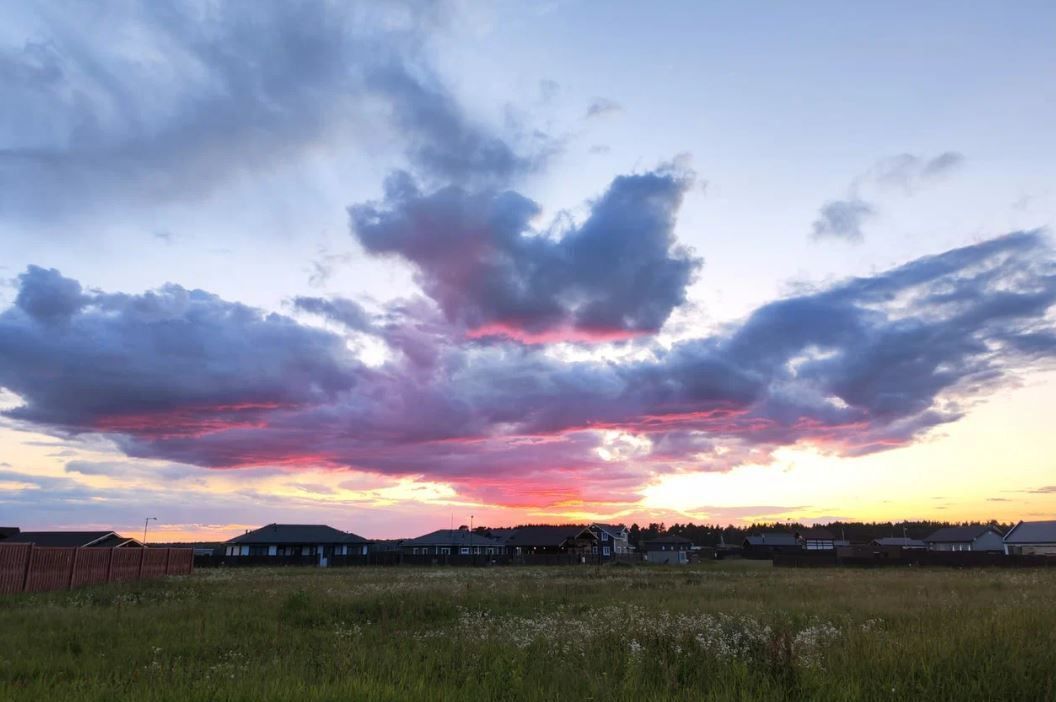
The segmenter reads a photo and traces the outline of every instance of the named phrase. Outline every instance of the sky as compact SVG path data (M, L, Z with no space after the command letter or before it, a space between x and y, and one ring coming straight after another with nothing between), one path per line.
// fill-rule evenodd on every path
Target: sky
M1056 518L1056 439L1050 430L1056 378L1056 47L1053 3L669 3L159 2L9 3L0 13L0 522L28 529L105 528L136 534L149 515L155 539L221 539L270 522L325 523L373 538L410 536L462 524L803 521L929 519L959 521Z

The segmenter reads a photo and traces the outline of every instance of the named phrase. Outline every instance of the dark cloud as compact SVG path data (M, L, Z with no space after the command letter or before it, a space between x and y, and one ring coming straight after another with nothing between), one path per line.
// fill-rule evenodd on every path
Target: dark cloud
M420 173L447 182L501 180L537 164L467 117L430 66L423 46L451 12L444 3L226 3L206 8L174 0L137 4L105 2L84 6L40 4L23 24L11 27L8 36L34 37L21 43L0 44L0 118L6 133L0 149L0 213L30 217L51 217L97 207L198 198L237 176L286 165L326 142L328 149L384 142L387 134Z
M596 97L590 103L587 108L586 115L587 118L594 118L606 116L621 112L623 108L620 104L612 100L601 97Z
M693 178L673 170L618 177L593 205L585 222L554 236L536 232L531 225L542 209L538 204L513 191L468 191L454 186L424 194L410 176L401 172L388 179L384 201L350 207L353 231L368 253L397 255L415 265L422 289L438 303L449 321L466 327L472 335L503 335L529 340L552 340L558 338L602 339L656 332L685 297L685 291L701 262L674 241L676 213Z
M328 298L299 296L293 299L293 306L302 311L320 316L340 324L353 331L366 331L371 329L373 325L372 317L358 302L343 298Z
M1039 234L1025 231L916 260L895 269L771 302L719 334L652 349L652 357L621 361L562 361L535 346L511 343L466 344L427 303L409 300L375 317L373 331L396 352L386 364L367 370L348 357L342 337L174 286L141 297L95 294L61 325L43 323L16 306L0 314L0 384L26 401L8 415L63 433L104 433L129 455L209 467L318 466L392 475L419 475L452 483L464 492L509 504L557 504L603 491L613 503L632 502L643 481L672 470L722 470L744 462L766 463L775 448L804 443L830 454L854 456L907 445L938 425L955 421L995 389L1036 367L1051 367L1056 354L1051 314L1056 303L1056 269L1051 251ZM22 287L42 284L29 276Z
M254 425L262 412L278 407L314 404L353 386L360 368L336 336L296 324L292 319L224 301L208 293L172 285L141 295L83 294L79 284L53 271L32 268L21 277L16 305L0 314L0 385L19 396L25 403L7 413L13 418L82 431L94 429L149 433L170 431L207 432L235 425Z
M864 201L857 199L829 201L820 209L818 218L813 224L813 234L814 239L831 238L842 239L853 242L857 242L863 240L862 225L865 220L875 215L873 207Z

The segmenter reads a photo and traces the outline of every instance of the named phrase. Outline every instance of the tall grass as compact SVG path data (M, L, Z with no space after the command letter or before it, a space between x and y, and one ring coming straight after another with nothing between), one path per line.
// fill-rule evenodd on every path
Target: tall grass
M882 570L782 570L754 561L678 568L631 567L259 569L200 571L189 577L0 600L0 699L9 700L527 700L968 700L1056 700L1056 571L886 569Z

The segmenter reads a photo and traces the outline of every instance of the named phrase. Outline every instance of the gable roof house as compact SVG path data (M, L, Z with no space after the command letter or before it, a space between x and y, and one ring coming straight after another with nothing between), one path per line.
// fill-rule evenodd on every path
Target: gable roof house
M592 548L592 553L595 553L604 560L626 555L632 552L629 540L629 532L626 526L622 524L617 525L595 523L583 529L597 540L597 546Z
M752 558L770 558L775 553L800 551L801 547L798 539L792 534L776 532L748 535L743 541L742 552L745 557Z
M965 526L941 528L924 539L928 549L934 551L957 551L1000 552L1004 550L1003 534L993 526L985 525L970 525Z
M835 549L836 545L836 535L832 532L826 529L818 527L813 527L800 530L796 535L797 540L802 548L809 551L826 550L831 551Z
M645 540L641 543L645 551L645 560L652 564L687 564L689 560L689 553L693 545L690 539L676 535L668 535Z
M1020 522L1007 533L1004 538L1005 553L1011 555L1037 555L1056 556L1056 519L1047 521Z
M123 537L112 531L41 531L25 532L21 531L4 539L4 543L29 543L39 547L106 548L142 548L143 544L138 539Z
M570 526L531 526L510 530L503 530L506 534L496 533L500 530L493 530L492 535L504 539L508 552L513 555L574 553L572 554L589 554L597 543L595 536L581 525Z
M443 529L412 539L405 539L400 546L404 555L466 556L471 555L500 555L506 553L506 545L504 541L465 529Z
M341 531L327 525L302 525L273 523L226 541L225 555L233 557L260 556L274 557L289 556L316 557L321 565L326 565L330 557L339 556L366 555L369 541L353 533Z

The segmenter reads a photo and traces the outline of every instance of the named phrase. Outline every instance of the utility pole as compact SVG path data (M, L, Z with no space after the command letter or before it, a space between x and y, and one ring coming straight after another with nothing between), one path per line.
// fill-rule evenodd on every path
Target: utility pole
M147 543L147 532L149 521L157 521L158 517L146 517L144 523L143 541L144 545Z

